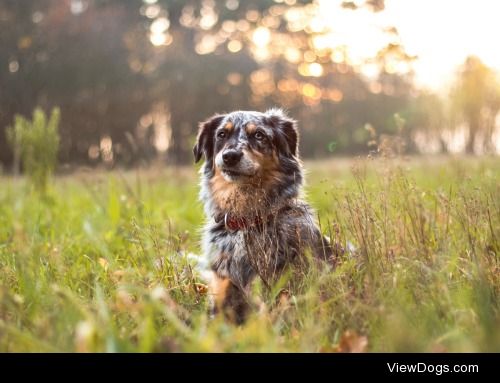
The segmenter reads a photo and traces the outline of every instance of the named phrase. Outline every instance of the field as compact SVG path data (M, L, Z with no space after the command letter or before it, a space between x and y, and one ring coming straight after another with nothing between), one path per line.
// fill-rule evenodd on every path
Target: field
M500 161L494 158L430 158L422 159L333 160L307 163L307 198L317 210L323 231L346 250L333 271L311 270L291 292L283 293L285 279L268 291L259 283L255 283L255 312L244 326L237 327L220 320L208 320L206 287L195 266L203 206L197 200L197 176L195 167L123 171L83 171L54 179L47 196L37 196L23 180L0 176L0 351L57 352L154 352L236 352L267 351L271 352L404 351L487 352L500 350Z

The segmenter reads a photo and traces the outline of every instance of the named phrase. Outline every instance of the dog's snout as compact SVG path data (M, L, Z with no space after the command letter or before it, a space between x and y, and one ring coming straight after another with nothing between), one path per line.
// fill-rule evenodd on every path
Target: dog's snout
M243 152L232 149L231 150L227 150L223 153L222 157L224 164L228 166L232 166L238 163L242 157L243 156Z

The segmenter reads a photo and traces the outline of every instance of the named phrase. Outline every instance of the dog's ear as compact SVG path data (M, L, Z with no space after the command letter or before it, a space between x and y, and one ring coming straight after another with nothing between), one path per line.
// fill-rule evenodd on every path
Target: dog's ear
M200 123L197 138L196 144L193 148L193 152L195 159L195 163L199 162L203 154L205 154L205 159L207 160L211 159L213 152L213 145L214 133L215 129L219 126L225 116L226 115L214 115L205 121Z
M280 109L271 109L265 113L272 126L276 127L276 139L278 148L283 152L289 155L298 156L299 137L297 125L296 121L289 117Z

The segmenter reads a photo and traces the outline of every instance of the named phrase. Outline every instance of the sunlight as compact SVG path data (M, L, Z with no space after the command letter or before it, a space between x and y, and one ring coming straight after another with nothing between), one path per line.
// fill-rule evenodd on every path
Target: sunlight
M209 35L205 35L201 40L195 47L195 50L197 54L203 55L211 53L217 48L217 42L214 37L215 36Z
M72 0L70 4L70 9L72 14L77 15L81 14L82 13L87 9L88 5L86 1L78 0Z
M153 22L150 27L150 30L152 34L160 34L165 32L170 26L170 22L167 18L163 17L160 17Z
M297 63L299 62L301 58L301 54L299 50L297 48L291 47L287 47L284 54L287 61L288 61L291 63Z
M495 36L500 36L500 24L497 19L500 12L500 2L486 0L466 1L441 0L436 2L411 0L386 0L386 6L383 12L374 13L362 8L355 11L341 8L342 0L318 0L321 18L328 21L327 26L332 32L313 40L316 49L333 48L345 46L346 61L350 64L358 65L396 37L382 31L392 25L398 30L402 43L409 54L419 56L413 64L418 84L436 90L447 86L452 79L456 69L468 55L476 55L488 65L500 71L500 50L493 46ZM396 73L405 73L410 69L406 66L399 66L391 64L388 69ZM341 53L334 51L333 62L342 62ZM293 22L297 22L295 12L288 12L287 17ZM369 75L374 75L371 67Z
M422 1L402 1L387 0L387 18L392 20L398 29L405 46L410 52L418 55L419 59L415 64L416 73L418 82L431 88L436 89L450 82L457 66L461 64L469 54L476 55L488 65L500 70L500 50L493 46L495 42L494 36L500 36L500 25L497 18L500 13L500 2L484 0L470 1L459 1L445 0L429 3L427 8L422 6ZM425 28L422 28L422 20L425 20ZM445 20L442 15L448 15Z
M374 13L366 9L361 9L354 11L347 9L341 8L342 0L317 0L320 8L318 16L314 19L317 26L320 25L330 31L320 37L316 37L313 41L316 49L335 48L344 47L345 52L342 58L352 65L358 65L370 57L375 56L377 52L391 41L391 37L383 30L391 25L383 14L385 12ZM337 60L341 58L337 56Z
M100 151L103 161L108 163L113 161L114 154L113 153L113 143L111 137L108 135L106 135L101 138L100 143Z
M342 7L344 0L318 0L302 7L296 6L286 9L279 5L271 7L268 15L261 16L257 10L249 9L242 20L224 20L217 36L204 36L195 49L198 54L210 54L221 44L225 44L229 52L236 53L242 51L244 43L236 34L248 32L254 47L250 49L257 61L266 61L272 57L271 40L276 38L274 31L280 27L280 17L284 19L286 29L290 32L305 31L313 36L310 44L311 52L302 53L292 44L283 51L284 56L289 62L298 64L303 59L312 65L299 67L300 75L319 77L324 74L322 66L314 61L328 55L337 64L347 64L369 79L373 79L382 68L389 73L400 74L415 73L416 85L433 90L446 90L453 78L458 66L470 55L475 55L491 67L500 69L500 51L492 46L492 37L500 35L500 24L496 20L500 10L500 3L486 0L466 0L458 2L451 0L442 0L434 2L386 0L384 12L374 12L361 1L352 1L359 9L355 10ZM170 27L170 20L156 0L143 0L142 14L154 20L150 26L150 42L157 47L169 45L173 39L167 32ZM219 17L213 1L203 1L199 18L195 15L193 6L183 7L180 23L186 27L199 26L202 30L209 31L217 24ZM387 45L401 43L408 54L417 58L411 63L388 59L383 68L369 62ZM226 8L234 10L241 4L237 0L226 1ZM73 0L71 4L77 12L86 2ZM274 1L278 3L290 4L292 0Z
M17 60L13 60L9 62L9 72L12 73L16 73L19 69L19 62Z
M309 64L308 63L304 63L300 64L298 68L298 72L303 76L320 77L323 75L323 68L321 64L314 62Z
M230 52L235 53L239 52L243 47L243 45L241 41L237 40L232 40L228 42L227 47L227 48Z
M155 46L166 46L172 43L173 40L172 35L163 33L152 33L150 36L150 42Z
M151 19L157 18L161 11L161 7L159 5L155 4L151 5L150 5L144 8L143 14L147 17Z
M260 47L264 47L269 44L271 38L271 34L269 29L265 27L258 27L254 32L252 36L252 40L255 44L256 46Z
M172 131L170 125L170 116L168 112L168 108L162 102L153 108L152 117L153 124L154 128L154 145L157 151L161 153L165 153L168 149L170 147L172 135Z

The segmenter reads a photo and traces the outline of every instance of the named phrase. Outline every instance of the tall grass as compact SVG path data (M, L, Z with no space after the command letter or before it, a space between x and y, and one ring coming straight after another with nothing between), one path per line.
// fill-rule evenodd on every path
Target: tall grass
M206 287L195 266L203 208L197 200L197 181L194 169L176 169L146 172L82 174L59 178L49 192L52 198L43 198L30 192L23 180L1 179L0 194L0 351L321 351L500 351L500 163L494 159L473 160L447 159L433 162L415 161L394 163L389 161L359 161L352 166L339 161L308 164L308 198L316 208L324 232L341 248L336 270L313 269L297 284L288 284L286 274L277 286L268 291L261 283L254 284L255 310L245 326L237 327L218 319L209 321L206 312Z

